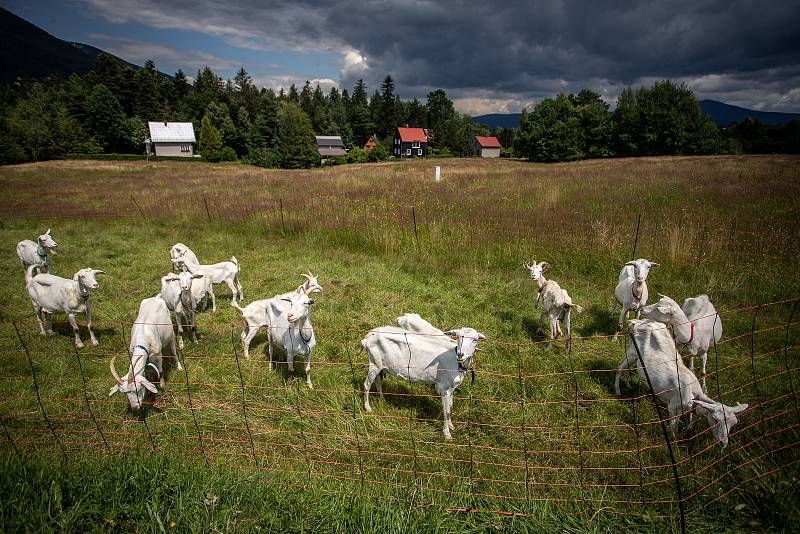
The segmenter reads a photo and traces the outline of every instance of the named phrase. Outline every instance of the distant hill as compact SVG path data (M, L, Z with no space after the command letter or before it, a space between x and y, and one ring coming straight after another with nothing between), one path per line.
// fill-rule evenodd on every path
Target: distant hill
M722 102L704 99L699 101L701 111L709 116L718 126L727 127L732 122L740 122L749 117L766 124L784 124L794 120L800 119L800 113L763 112L726 104ZM520 113L501 114L497 113L473 117L474 122L490 128L499 127L511 128L519 126Z
M86 74L94 68L99 55L105 52L93 46L61 40L7 10L0 7L0 33L2 40L0 47L0 83L12 82L18 79L43 79L56 73L66 78L73 73L80 75ZM124 64L132 65L124 60L108 54Z
M791 113L769 112L758 111L731 105L722 102L711 100L700 100L699 103L702 111L708 115L718 125L722 127L727 127L733 122L740 122L748 117L766 124L784 124L794 120L800 119L800 113Z
M519 127L521 113L510 113L506 114L498 113L494 114L490 114L473 117L473 122L490 128L501 127L509 129Z

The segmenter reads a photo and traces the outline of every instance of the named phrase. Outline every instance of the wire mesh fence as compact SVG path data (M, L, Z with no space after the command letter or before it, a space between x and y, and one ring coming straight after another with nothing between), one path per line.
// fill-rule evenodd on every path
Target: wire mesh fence
M388 377L383 382L383 396L372 393L373 412L364 411L362 387L368 359L358 348L366 329L343 326L315 327L316 338L330 349L312 354L315 389L309 389L279 356L276 371L269 371L263 352L246 360L240 351L239 324L198 324L201 335L230 341L226 350L209 352L200 343L180 352L183 372L165 354L165 382L140 415L130 412L124 399L107 395L114 382L107 367L113 355L127 354L130 323L93 323L100 331L101 346L75 350L67 336L39 337L32 323L0 322L0 413L4 448L21 455L60 455L65 461L104 454L134 454L142 450L179 454L198 462L266 473L292 474L300 483L332 480L339 492L380 490L455 510L523 513L532 504L543 503L583 512L641 515L644 509L657 516L707 514L709 507L797 465L800 422L796 386L800 371L796 309L800 298L719 312L723 320L747 317L751 328L727 333L709 352L707 395L727 405L749 404L731 431L728 448L719 448L705 419L696 415L681 413L675 432L669 430L673 421L641 379L617 397L612 385L626 347L603 336L574 337L568 345L513 339L486 339L474 363L474 382L467 377L456 391L453 409L453 441L443 439L442 401L434 389Z

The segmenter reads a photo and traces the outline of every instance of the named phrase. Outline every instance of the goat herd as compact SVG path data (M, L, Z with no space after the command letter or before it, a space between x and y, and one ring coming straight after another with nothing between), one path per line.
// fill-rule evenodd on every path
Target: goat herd
M245 323L241 338L244 355L249 359L249 346L260 327L266 326L269 364L273 370L273 347L286 354L288 369L292 373L294 357L305 356L306 383L311 389L310 359L316 340L311 322L311 294L323 291L315 276L307 271L304 282L295 290L240 307L236 298L243 298L237 259L204 266L187 246L179 242L169 250L174 271L162 277L159 295L142 300L131 333L129 348L130 364L127 374L120 378L111 359L110 370L116 381L109 394L125 393L133 410L141 407L147 391L155 394L158 390L146 375L150 368L163 387L162 352L168 347L180 371L182 366L177 354L171 312L175 313L179 348L183 348L184 326L196 343L195 312L210 305L217 310L213 284L225 283L232 292L232 305L239 310ZM635 311L637 318L629 321L627 332L633 340L617 370L615 390L619 396L621 376L628 383L629 368L642 359L643 365L637 365L638 373L667 405L673 432L684 414L705 416L717 443L726 447L730 430L737 421L736 414L748 408L746 403L731 407L715 401L705 394L706 355L710 345L719 341L722 334L721 320L706 294L686 299L682 307L663 294L658 302L647 307L649 271L659 265L641 258L623 265L614 294L622 307L619 323L621 331L627 312ZM387 373L410 382L433 385L442 398L445 438L451 439L453 394L471 368L478 343L487 337L470 327L441 331L415 313L397 317L396 326L384 326L371 330L360 343L370 361L364 385L364 408L370 412L369 393L373 383L382 395L381 380ZM92 292L99 287L95 276L104 272L89 268L79 270L71 280L50 274L50 257L57 245L48 231L35 241L25 240L17 244L17 254L25 272L25 282L42 335L52 332L51 315L65 312L74 333L76 346L83 347L75 314L84 313L92 345L98 345L91 322ZM570 340L570 313L583 311L555 281L543 277L550 264L533 262L522 266L538 284L537 306L541 302L540 327L548 315L550 341L562 334L561 322ZM678 355L676 343L684 346L691 356L700 355L702 362L703 386Z

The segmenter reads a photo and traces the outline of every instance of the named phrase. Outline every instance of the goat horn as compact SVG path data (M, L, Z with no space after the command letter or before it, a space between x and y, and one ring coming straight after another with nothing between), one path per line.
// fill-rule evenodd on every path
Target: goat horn
M305 277L308 280L310 280L311 276L310 275L305 273L301 273L301 276Z
M114 353L110 362L110 370L118 385L122 385L122 381L120 377L116 371L114 365L115 360L117 355L115 354Z

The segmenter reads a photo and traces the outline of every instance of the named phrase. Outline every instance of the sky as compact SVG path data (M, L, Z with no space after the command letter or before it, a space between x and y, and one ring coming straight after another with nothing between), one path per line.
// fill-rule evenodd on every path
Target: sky
M613 105L624 87L650 86L662 78L689 85L699 99L707 98L762 111L800 112L800 0L659 0L648 2L629 0L513 0L493 1L345 0L341 1L203 0L0 0L0 5L61 39L90 44L138 65L151 58L162 72L171 74L180 68L191 77L205 65L224 78L231 78L243 66L257 85L277 89L309 80L327 90L334 86L351 90L359 77L365 80L371 95L388 73L395 81L397 94L404 99L419 98L423 103L430 90L444 89L459 111L473 115L518 112L548 97L591 88Z

